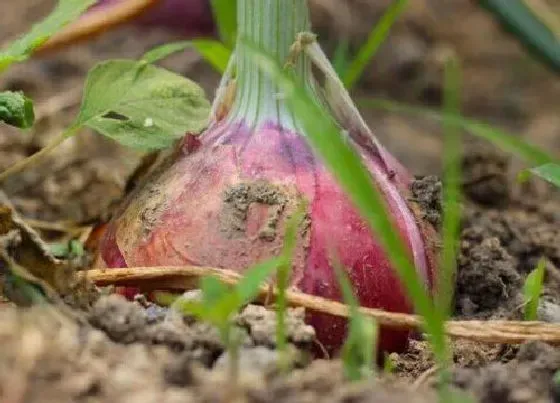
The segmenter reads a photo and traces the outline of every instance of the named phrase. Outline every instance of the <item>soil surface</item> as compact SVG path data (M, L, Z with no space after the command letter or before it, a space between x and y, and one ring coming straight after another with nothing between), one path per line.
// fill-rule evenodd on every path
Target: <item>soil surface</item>
M233 374L230 357L215 327L150 303L140 295L132 302L104 290L81 289L80 298L64 298L63 309L43 304L26 307L0 301L0 401L5 402L230 402L437 402L433 357L426 340L412 340L406 352L385 357L392 370L356 384L345 379L340 360L314 359L311 352L317 350L313 329L305 325L303 310L291 310L287 319L289 361L285 374L276 367L275 312L261 306L249 305L233 320L240 343L239 370ZM489 121L558 155L560 148L560 81L532 58L469 0L414 0L361 80L355 99L385 96L419 105L440 105L442 84L442 55L451 49L460 56L464 71L463 108L466 115ZM458 319L521 319L523 315L523 283L542 258L546 264L545 289L538 308L539 320L560 323L560 195L538 179L522 183L516 180L522 162L466 134L462 162L462 220L453 315ZM44 258L42 250L92 238L93 226L106 220L137 179L138 165L153 158L124 148L87 130L61 145L45 162L10 178L0 186L24 223L5 229L0 209L0 249L24 243L28 228L36 230L44 241L34 261L56 274L59 265L84 268L92 259L74 256L70 249L60 252L59 259ZM76 113L86 72L98 61L111 58L136 57L152 47L176 38L168 32L124 27L84 44L20 64L1 77L0 89L23 90L36 101L38 126L25 134L0 125L0 171L44 146L72 120ZM560 349L538 342L515 345L490 345L473 342L453 341L452 386L481 402L560 402ZM441 226L441 128L438 122L362 107L363 115L380 139L417 177L410 196L421 206L426 219L437 227ZM390 1L346 0L313 0L314 25L325 48L332 53L338 39L347 37L353 50L361 43ZM28 0L14 3L3 13L0 37L7 39L23 31L48 11L53 0ZM219 78L195 53L188 51L165 60L162 64L199 82L211 97ZM58 284L73 295L80 285ZM9 297L10 283L5 279L3 291ZM232 192L232 206L243 213ZM560 7L560 2L549 0L551 7Z

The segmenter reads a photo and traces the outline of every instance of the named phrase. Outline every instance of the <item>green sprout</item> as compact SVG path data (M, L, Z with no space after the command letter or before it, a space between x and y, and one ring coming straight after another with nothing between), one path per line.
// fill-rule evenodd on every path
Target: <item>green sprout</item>
M526 278L523 289L524 301L524 319L527 321L536 321L540 296L542 292L544 279L546 268L546 259L541 259L536 267Z

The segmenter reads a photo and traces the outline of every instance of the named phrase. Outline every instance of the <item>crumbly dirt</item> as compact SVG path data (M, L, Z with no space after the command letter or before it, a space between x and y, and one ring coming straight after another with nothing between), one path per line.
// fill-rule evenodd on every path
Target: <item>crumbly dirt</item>
M88 314L88 320L91 325L105 332L111 340L124 344L140 343L166 346L177 353L189 353L201 358L210 367L225 348L217 328L207 323L196 321L191 318L185 318L174 310L161 308L154 304L140 301L131 304L118 294L99 298ZM276 346L276 321L275 312L262 306L248 305L232 320L240 334L241 345L245 348L260 346L272 349ZM302 352L310 350L315 340L315 333L312 327L305 324L305 313L301 308L288 309L286 320L286 340Z
M433 402L432 391L415 397L411 390L374 382L354 385L345 383L339 363L318 360L303 369L295 369L283 376L277 369L262 371L274 356L274 351L264 347L243 347L237 382L232 382L230 368L220 355L223 350L210 331L190 332L183 323L168 322L166 332L162 325L146 324L139 305L112 297L100 299L88 320L95 326L101 325L95 320L108 309L116 317L110 325L105 323L100 331L84 322L75 322L48 307L35 307L27 310L5 307L0 310L0 342L3 347L0 351L0 396L4 402L32 402L53 403L82 401L93 402L231 402L237 396L240 401L255 402L337 402L396 401ZM205 362L192 350L197 344L200 349L216 347L218 351L211 363ZM141 332L142 324L153 331ZM209 371L215 361L215 368Z
M432 175L415 179L411 185L412 201L418 204L419 207L422 214L422 219L427 221L432 224L436 228L440 229L442 214L442 185L441 180L436 176Z
M426 341L413 340L405 353L399 354L391 354L388 359L390 359L393 365L393 374L400 378L408 379L412 383L423 378L426 383L433 382L435 379L432 372L435 364L434 358L429 345ZM508 361L516 356L511 354L509 348L499 345L484 345L474 342L459 340L452 343L453 353L453 361L458 368L465 368L470 369L481 368L492 362L499 361Z
M359 383L345 382L340 361L311 360L307 353L314 345L313 331L304 324L302 311L289 311L290 370L285 376L278 372L274 312L251 304L234 319L235 327L241 336L238 382L232 382L230 357L215 328L140 299L130 303L116 296L103 296L93 304L72 304L72 316L42 305L19 309L0 299L0 398L4 402L216 402L237 400L251 402L436 402L433 356L426 341L413 340L405 353L390 355L394 373ZM461 58L463 73L462 106L465 114L493 123L557 155L560 150L560 119L557 114L560 83L554 75L533 59L470 0L414 0L353 92L355 98L384 97L423 106L439 106L443 85L443 56L451 49ZM515 176L524 165L517 159L465 134L462 169L462 222L457 269L454 317L463 319L520 318L522 313L521 287L527 275L542 257L546 262L545 288L539 306L538 319L560 323L560 196L539 179L519 184ZM49 242L86 239L93 225L105 221L158 157L131 151L87 130L64 143L42 163L0 184L18 213ZM24 133L0 126L0 171L39 149L66 127L75 115L86 73L96 62L110 58L137 57L153 46L177 38L162 30L140 31L126 26L90 42L16 66L1 78L0 89L23 90L37 102L37 128ZM532 342L521 346L495 345L455 341L453 384L483 402L539 402L560 401L557 372L560 368L560 348ZM441 176L442 132L439 122L372 109L360 104L365 118L382 143L418 177L411 191L411 199L421 207L425 218L436 227L441 226L442 196ZM348 38L351 49L357 49L391 0L311 0L314 23L323 45L332 54L339 38ZM13 3L4 11L0 37L9 39L46 13L54 0L31 0ZM219 77L191 50L165 60L162 65L198 81L211 98ZM240 227L249 202L279 207L286 203L271 192L232 192L229 203ZM273 211L262 236L275 236L274 217ZM554 8L560 5L557 0L547 0Z
M526 344L521 347L514 360L505 363L495 362L485 367L461 369L454 373L454 384L461 388L470 389L476 398L482 403L491 402L502 402L506 403L513 402L544 402L557 401L559 396L557 383L554 379L554 375L560 368L560 351L545 344L536 342Z

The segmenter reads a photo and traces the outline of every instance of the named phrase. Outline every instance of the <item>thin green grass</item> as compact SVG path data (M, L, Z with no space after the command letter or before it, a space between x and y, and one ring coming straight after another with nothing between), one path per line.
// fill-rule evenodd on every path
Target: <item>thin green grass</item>
M364 44L360 49L355 57L345 70L345 74L341 77L347 89L351 89L356 84L370 62L386 39L391 28L405 10L408 4L408 0L394 0L377 24L373 28Z
M332 64L334 69L339 77L343 77L346 73L348 66L350 62L350 52L349 39L343 38L337 45L333 57Z
M228 62L233 52L221 42L216 40L206 39L200 39L196 40L182 41L167 43L152 49L144 54L141 60L150 63L155 63L177 52L179 52L191 47L197 50L200 54L214 69L220 73L224 73L227 67Z
M364 99L359 102L360 106L374 108L396 113L423 117L440 121L445 118L447 125L453 125L485 140L489 141L501 149L515 155L533 165L540 165L559 161L558 157L548 154L543 150L518 137L503 130L483 122L457 115L450 115L446 116L436 109L409 105L384 99Z
M443 188L442 252L441 252L437 286L435 296L436 306L440 308L444 318L448 318L451 314L456 266L457 246L459 239L459 235L461 215L460 205L461 201L461 163L460 165L462 144L461 137L461 130L453 124L448 122L447 116L460 115L460 99L461 73L459 63L455 56L450 56L445 65L444 108L444 144L443 161L444 165Z
M450 55L445 63L444 106L444 156L443 197L442 250L439 257L439 269L436 275L436 285L434 298L436 309L439 309L442 320L446 320L451 316L452 312L456 268L457 248L459 237L461 213L460 207L461 193L460 183L461 179L461 131L454 125L448 122L446 117L460 114L460 103L461 71L459 62L454 55ZM455 399L449 388L450 375L449 369L452 364L452 355L449 345L446 344L445 356L438 358L440 383L439 387L440 401L445 402Z
M345 271L337 264L333 264L338 283L340 288L344 303L349 306L350 317L347 336L341 352L345 375L349 380L356 381L370 377L375 373L377 357L378 339L379 328L376 322L362 314L359 310L359 302L354 294L352 285Z
M237 0L211 0L212 9L218 30L221 39L228 48L233 48L236 39L237 23Z
M496 19L500 21L526 48L534 57L543 62L549 68L557 73L560 73L560 29L557 23L558 20L553 11L553 7L541 13L536 12L537 8L533 6L531 1L527 0L481 0L480 5L490 11Z
M527 170L528 173L535 175L559 188L560 188L560 164L554 163L547 163Z
M525 306L524 307L524 319L528 321L533 321L537 320L537 315L539 302L543 286L546 268L546 259L541 259L535 269L528 275L524 284L523 290Z
M282 261L277 270L277 285L278 293L276 301L276 346L279 353L279 365L281 370L287 370L287 347L286 324L287 301L286 292L288 287L293 265L294 254L297 244L298 234L298 230L305 216L307 208L307 205L303 200L295 213L287 220L282 253Z

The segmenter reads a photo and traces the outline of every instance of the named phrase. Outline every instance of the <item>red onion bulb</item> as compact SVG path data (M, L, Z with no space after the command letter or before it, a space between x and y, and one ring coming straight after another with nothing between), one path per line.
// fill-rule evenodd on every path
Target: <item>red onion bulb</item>
M199 136L186 135L179 155L170 166L153 176L147 185L136 191L112 222L101 244L101 258L107 267L175 265L193 265L226 268L240 272L252 265L281 252L286 221L304 198L308 206L306 225L299 229L291 286L299 291L337 300L341 297L332 265L333 256L346 269L360 303L365 306L400 312L411 312L411 306L380 243L334 178L308 144L304 130L284 101L275 83L254 64L243 43L239 42L217 94L210 126ZM407 246L419 275L424 279L427 288L431 287L433 270L432 230L418 218L407 200L410 175L374 138L365 136L360 124L362 118L334 111L333 116L347 116L337 120L367 167L385 200L396 229ZM261 45L280 61L285 62L297 33L309 30L307 0L239 0L239 34ZM319 341L332 352L340 347L346 334L346 321L326 315L309 313L309 323L315 326ZM380 348L387 351L399 351L406 345L408 332L381 330ZM293 70L307 83L312 95L319 86L312 76L310 59L301 54ZM224 108L224 94L235 88L234 102ZM234 66L236 71L235 87L231 76ZM356 112L354 105L346 105L347 111ZM350 99L341 87L341 99Z

